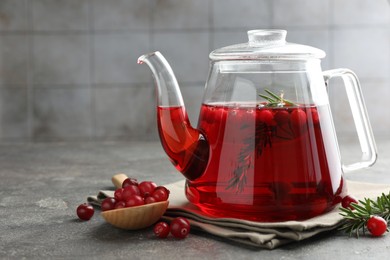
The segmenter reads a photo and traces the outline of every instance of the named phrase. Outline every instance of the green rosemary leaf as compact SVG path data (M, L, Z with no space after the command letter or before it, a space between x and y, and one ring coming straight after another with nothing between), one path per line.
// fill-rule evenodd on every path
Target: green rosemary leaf
M359 232L360 230L361 224L362 223L358 222L354 224L353 227L353 231L355 231L355 235L358 239L359 237Z
M376 201L373 201L371 202L373 207L376 208L380 209L383 208L383 199L382 197L378 197Z
M279 103L274 103L276 102L273 103L269 103L265 106L270 107L278 107L279 105Z
M291 106L295 106L295 103L286 99L283 99L283 102L288 105Z
M385 195L383 192L381 197L383 201L384 207L389 208L390 210L390 192L389 195Z
M385 207L390 207L390 201L389 197L384 194L382 194L381 199L381 200L383 203Z
M352 210L348 208L340 207L339 206L339 210L342 212L348 213L352 212Z
M341 215L345 217L348 216L353 217L351 218L355 218L355 213L350 209L348 209L340 207L339 209L343 212L340 212Z
M348 222L346 223L339 228L338 230L343 231L346 233L350 233L351 229L352 230L351 226L352 228L353 224L352 222Z
M382 197L384 197L384 199L386 202L386 204L390 206L390 191L388 195L386 195L383 193L382 192Z
M265 95L261 94L258 95L263 98L272 103L277 103L278 101L271 98Z
M359 212L360 213L366 213L366 214L371 212L371 211L370 207L368 210L366 207L359 206L361 205L355 203L351 203L351 206L355 208L355 210Z
M382 197L378 197L376 202L373 201L372 203L374 208L375 207L380 212L384 211L386 207L386 203L384 197L380 196Z
M387 197L383 192L382 195L379 197L377 199L378 208L381 208L379 209L386 210L384 209L389 208L390 204L389 206L389 201Z
M362 230L363 230L363 235L365 232L364 227L366 223L364 222L360 222L357 226L356 230L357 238L359 237L359 231Z
M345 225L340 228L341 231L345 231L344 232L349 234L349 236L352 236L352 234L356 229L356 225L355 221L350 221L350 222L345 224Z
M354 216L344 216L342 217L346 220L353 220L358 219Z
M274 93L267 89L264 89L265 93L266 92L271 96L278 101L282 101L281 97L280 97Z
M365 198L365 202L364 205L367 211L368 212L370 212L371 214L372 210L371 204L372 200L371 199Z
M344 217L351 216L350 213L346 212L340 212L339 214Z

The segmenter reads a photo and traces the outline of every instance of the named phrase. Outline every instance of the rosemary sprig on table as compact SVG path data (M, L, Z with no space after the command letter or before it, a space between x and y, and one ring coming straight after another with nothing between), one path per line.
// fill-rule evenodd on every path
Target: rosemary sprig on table
M365 233L366 224L368 220L372 215L376 215L381 217L385 219L388 224L390 220L390 193L386 196L383 192L382 195L378 197L374 200L368 198L364 198L364 200L359 200L359 203L351 203L351 205L354 209L340 207L340 215L344 217L345 222L339 229L344 231L350 235L350 236L354 233L357 238L359 237L359 232L361 231Z
M263 98L269 102L265 105L268 107L283 107L287 105L288 106L293 106L295 105L293 102L283 98L284 94L285 93L281 92L280 96L267 89L264 89L264 90L268 95L263 94L259 94L259 96Z

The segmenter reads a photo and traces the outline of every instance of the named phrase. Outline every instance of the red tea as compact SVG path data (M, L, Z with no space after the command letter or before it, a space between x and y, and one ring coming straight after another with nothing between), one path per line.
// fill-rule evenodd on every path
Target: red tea
M215 217L232 217L267 222L306 219L330 211L345 192L338 149L331 124L330 113L327 106L316 106L268 107L261 105L216 104L203 104L200 113L198 127L207 140L196 147L189 147L184 151L177 151L169 156L178 160L174 164L187 166L190 175L195 172L192 168L197 168L196 178L189 178L186 185L186 197L203 211ZM190 133L187 128L181 127L183 123L188 124L188 119L183 117L182 107L166 108L159 107L160 124L165 120L172 122L177 121L177 128L169 130L169 128L160 129L160 134L166 135L162 139L165 146L175 147L174 143L187 139L189 144L200 136ZM182 160L190 160L192 154L207 156L205 165L186 163Z

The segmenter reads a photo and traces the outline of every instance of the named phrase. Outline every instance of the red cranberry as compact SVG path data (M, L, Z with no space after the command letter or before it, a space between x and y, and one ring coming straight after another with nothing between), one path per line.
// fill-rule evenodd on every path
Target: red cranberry
M257 120L264 123L268 125L273 125L274 123L274 118L273 113L269 110L265 109L267 110L261 109L257 114Z
M130 185L125 187L122 193L122 200L127 201L131 196L136 195L140 195L140 188L139 190L138 186L132 185Z
M157 186L154 182L150 181L145 181L140 183L139 183L138 187L141 194L141 196L145 197L153 193L154 190Z
M186 238L190 231L190 225L189 221L186 218L180 217L173 219L170 224L171 235L172 234L175 238L177 238L181 239Z
M132 178L127 178L123 181L122 186L122 188L124 188L128 186L135 185L133 186L138 186L138 181L136 179Z
M274 119L277 123L278 125L282 125L288 123L290 119L290 115L287 111L283 110L278 111L275 115L274 118Z
M157 201L154 197L150 196L148 196L144 198L144 200L145 204L149 204L157 202Z
M153 230L155 235L160 238L166 238L169 234L170 230L170 226L165 222L158 222L154 227L154 229Z
M104 199L101 204L101 210L104 211L111 210L115 208L116 201L115 198L111 197L107 197L109 198Z
M126 203L123 201L117 201L115 204L114 209L125 208L126 207Z
M91 218L94 214L94 208L90 205L86 203L80 204L77 208L76 212L78 217L82 220L87 220L91 219Z
M383 235L387 230L387 222L382 217L378 216L371 216L368 220L366 224L367 228L372 235L372 236L377 237Z
M310 112L311 110L311 113L312 121L314 125L318 125L319 123L319 117L318 112L316 108L311 108Z
M292 112L290 116L292 126L299 127L299 128L302 127L305 123L306 125L307 117L305 111L304 111L301 109L297 109L293 111Z
M143 198L139 195L132 195L127 201L126 199L125 205L126 203L126 207L130 207L144 205L145 203Z
M344 197L341 202L343 208L348 208L352 210L355 208L350 204L352 203L356 203L356 204L358 203L357 199L352 196L348 195Z
M170 191L166 188L162 186L158 186L154 191L151 196L157 201L164 201L168 200L169 195Z
M122 194L124 190L123 188L119 188L115 190L114 194L114 198L119 201L122 200L123 200L122 195Z

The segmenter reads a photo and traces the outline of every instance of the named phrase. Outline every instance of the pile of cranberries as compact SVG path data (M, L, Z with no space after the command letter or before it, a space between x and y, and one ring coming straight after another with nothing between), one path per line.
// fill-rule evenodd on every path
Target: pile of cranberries
M109 197L104 200L101 205L101 210L103 211L122 208L129 207L138 206L167 200L169 196L170 191L163 186L157 186L154 182L150 181L146 181L139 183L136 179L132 178L128 178L123 181L121 188L116 189L114 193L114 197ZM89 203L84 203L79 205L76 211L78 217L82 220L87 220L91 219L94 214L94 209Z
M170 191L163 186L157 186L153 181L144 181L139 183L135 178L127 178L122 182L122 187L115 190L114 197L109 197L103 200L101 206L101 210L104 211L129 207L139 206L152 203L164 201L168 200ZM190 231L190 222L185 218L181 217L177 217L170 222L170 224L163 222L159 222L155 225L153 230L156 236L160 238L166 238L171 233L173 237L180 239L186 238ZM89 220L94 214L94 209L89 203L84 203L79 205L76 211L78 217L82 220Z
M372 236L376 237L381 236L387 231L387 224L386 220L379 216L373 215L367 220L366 225L367 229L368 229ZM358 200L352 196L348 195L342 199L341 203L342 207L347 208L354 210L352 203L358 204Z
M138 206L157 202L166 201L169 196L169 190L162 186L157 186L154 182L150 181L145 181L138 183L137 179L128 178L123 181L121 188L116 189L114 193L114 197L109 197L102 201L101 210L104 211L122 208Z

